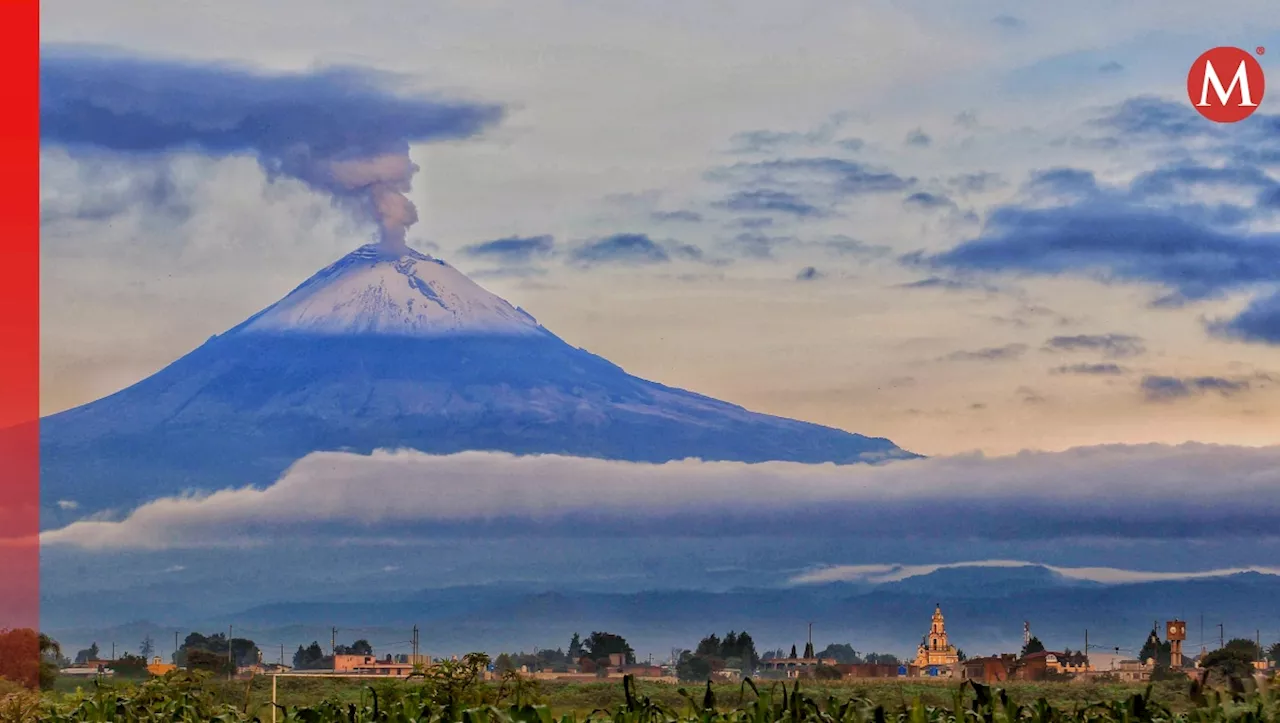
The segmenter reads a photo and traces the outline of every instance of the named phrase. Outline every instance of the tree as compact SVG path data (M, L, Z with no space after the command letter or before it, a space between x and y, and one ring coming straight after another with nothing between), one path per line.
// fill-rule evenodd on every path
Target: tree
M494 671L500 673L505 673L516 670L516 666L510 655L506 653L501 653L494 661Z
M52 678L56 678L56 668L50 672L49 664L44 658L49 649L49 645L56 645L51 639L28 628L0 629L0 678L34 689L52 683Z
M1138 659L1144 663L1149 660L1154 660L1156 667L1166 668L1171 665L1171 644L1166 641L1161 643L1157 630L1153 628L1139 652Z
M1243 638L1234 638L1226 643L1224 648L1237 651L1248 655L1251 661L1259 659L1262 652L1255 641Z
M207 671L219 675L227 675L234 672L232 666L225 653L221 654L197 648L186 650L185 661L185 667L189 670L196 670Z
M1267 657L1274 663L1280 664L1280 642L1276 642L1269 647L1268 650Z
M352 655L371 656L375 654L370 643L364 639L354 641L350 646L344 645L336 645L334 652L338 655Z
M711 634L700 641L693 655L709 658L721 657L721 650L722 642L715 634Z
M1247 650L1237 647L1225 646L1219 649L1209 652L1200 661L1201 667L1229 678L1245 678L1252 674L1254 658Z
M696 655L687 650L682 653L676 667L677 677L684 682L701 682L709 680L712 672L710 661L705 657Z
M836 660L840 664L857 664L863 662L857 651L849 644L829 644L827 647L817 653L817 657Z
M837 667L820 664L814 667L813 674L814 678L822 680L837 680L843 676Z
M575 632L571 638L568 648L567 653L568 658L575 661L581 658L584 653L583 646L579 634Z
M143 659L150 660L155 650L154 641L150 635L146 635L140 645L140 654Z
M865 659L867 663L878 665L901 665L900 661L895 655L889 654L873 653L866 654Z
M99 659L100 652L97 643L93 642L89 648L78 651L75 658L76 665L82 665L86 663L90 660L95 660Z
M798 657L796 647L793 643L790 653L789 658L791 659L795 659Z
M1024 646L1021 653L1022 657L1035 653L1044 652L1045 648L1042 642L1037 637L1033 636Z
M624 655L624 662L632 665L635 661L634 651L623 637L616 634L604 632L592 632L585 642L584 647L586 655L595 661L607 664L611 655L620 654Z
M299 670L320 669L325 667L326 656L317 641L313 641L311 645L305 648L300 645L293 658L293 667Z
M123 678L135 679L147 677L149 674L147 670L147 657L125 653L107 666L113 671L116 676Z

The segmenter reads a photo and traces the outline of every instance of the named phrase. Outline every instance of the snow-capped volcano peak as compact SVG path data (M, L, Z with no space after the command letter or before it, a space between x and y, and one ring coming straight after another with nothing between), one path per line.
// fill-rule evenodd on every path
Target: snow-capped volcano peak
M442 260L405 248L393 251L373 243L359 248L311 277L276 304L268 307L233 330L237 333L303 333L329 335L366 334L397 336L427 336L461 334L525 335L547 333L533 317L488 291Z

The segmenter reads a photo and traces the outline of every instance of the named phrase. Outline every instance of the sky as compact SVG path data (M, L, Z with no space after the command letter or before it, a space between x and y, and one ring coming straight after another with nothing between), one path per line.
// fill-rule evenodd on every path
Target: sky
M61 0L41 8L45 50L140 58L143 67L235 65L252 73L295 73L319 89L340 75L351 89L393 73L399 90L481 113L446 132L412 130L393 172L396 193L412 159L404 197L417 212L406 243L447 260L563 337L644 377L774 413L889 439L926 455L1054 450L1092 444L1196 441L1249 446L1280 444L1280 113L1270 101L1245 122L1220 128L1194 114L1185 97L1190 61L1213 45L1280 46L1280 23L1265 0L1216 4L1209 24L1200 3L825 2L528 3L386 2L359 14L343 2L190 4ZM282 296L319 268L383 231L309 167L289 166L258 144L121 151L46 142L42 152L42 406L47 413L91 401L137 381Z

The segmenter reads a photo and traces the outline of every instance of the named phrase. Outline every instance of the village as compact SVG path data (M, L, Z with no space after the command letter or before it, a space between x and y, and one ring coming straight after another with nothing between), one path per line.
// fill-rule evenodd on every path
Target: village
M538 651L558 657L555 665L536 654L481 656L479 674L490 681L513 676L534 680L589 681L626 677L673 683L700 680L738 681L746 677L761 679L849 679L967 681L990 683L1005 681L1110 681L1135 684L1173 676L1199 676L1221 661L1237 664L1237 669L1263 675L1276 668L1275 645L1269 660L1260 645L1236 639L1214 651L1201 650L1195 657L1185 655L1186 621L1167 620L1162 641L1154 628L1138 657L1126 657L1098 648L1050 650L1031 634L1029 624L1024 624L1023 650L969 658L950 640L942 608L937 605L913 660L900 660L888 655L872 655L858 663L823 655L837 646L816 652L811 630L802 652L769 651L757 657L747 634L705 638L696 651L674 651L667 662L637 661L621 636L593 632L594 650L585 653L576 633L569 652ZM314 642L310 653L300 646L292 667L284 663L283 647L279 663L264 662L262 652L248 640L197 636L195 644L166 663L160 656L124 655L117 659L101 659L84 650L80 659L60 668L60 675L69 677L160 676L179 668L202 669L244 679L259 676L366 678L411 678L441 664L462 662L458 656L435 658L417 652L417 634L414 630L413 653L377 655L364 640L351 647L333 644L327 657ZM254 660L243 660L244 649L254 650ZM226 652L213 651L221 640ZM243 649L237 661L236 648Z

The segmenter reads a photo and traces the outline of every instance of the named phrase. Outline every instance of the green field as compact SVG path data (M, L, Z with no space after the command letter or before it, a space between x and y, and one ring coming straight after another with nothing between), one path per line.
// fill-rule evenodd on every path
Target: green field
M1280 723L1280 689L1251 681L1200 691L1188 681L1158 683L1149 688L1112 684L1010 682L1002 689L933 681L801 681L799 688L781 683L703 686L656 683L522 681L512 678L500 683L480 683L462 676L438 677L432 679L364 681L333 678L304 679L278 678L276 721L363 721L468 723L556 723L593 718L621 723L664 723L680 721L707 723L879 723L892 720L902 723L1014 722L1043 723L1131 723L1142 721ZM16 694L0 704L0 723L36 721L272 721L271 678L261 677L246 681L229 681L181 672L143 683L111 682L100 686L82 681L78 692L68 680L40 696Z

